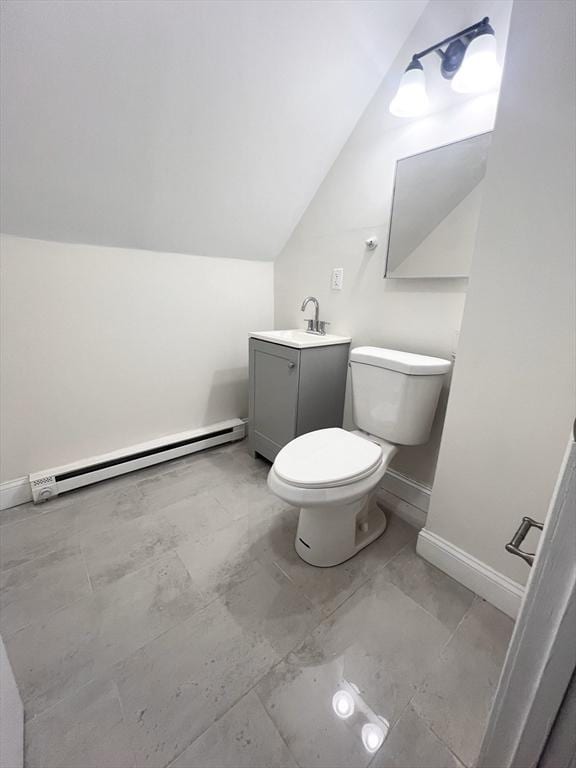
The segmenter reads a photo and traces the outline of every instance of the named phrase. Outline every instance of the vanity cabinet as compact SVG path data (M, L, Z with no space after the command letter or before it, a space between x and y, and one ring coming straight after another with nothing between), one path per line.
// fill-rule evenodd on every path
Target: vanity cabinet
M302 348L295 348L250 337L249 344L249 441L252 452L273 461L281 448L297 436L318 429L342 426L349 350L349 343Z

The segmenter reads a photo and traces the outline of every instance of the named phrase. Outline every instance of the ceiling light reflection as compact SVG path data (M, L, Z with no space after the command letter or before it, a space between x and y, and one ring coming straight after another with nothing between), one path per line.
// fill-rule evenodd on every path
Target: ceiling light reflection
M374 723L365 723L362 728L362 740L366 751L372 754L378 751L384 741L386 734L382 727Z
M332 706L335 713L340 719L346 719L351 716L354 712L355 707L353 698L349 692L343 690L339 690L334 695L332 701Z

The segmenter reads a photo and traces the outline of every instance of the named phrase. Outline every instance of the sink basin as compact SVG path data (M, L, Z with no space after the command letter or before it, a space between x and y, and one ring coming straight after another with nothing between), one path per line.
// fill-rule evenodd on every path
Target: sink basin
M253 338L295 348L304 348L343 344L349 343L352 338L330 334L322 335L315 335L299 329L293 329L291 330L269 331L262 331L252 332L248 335Z

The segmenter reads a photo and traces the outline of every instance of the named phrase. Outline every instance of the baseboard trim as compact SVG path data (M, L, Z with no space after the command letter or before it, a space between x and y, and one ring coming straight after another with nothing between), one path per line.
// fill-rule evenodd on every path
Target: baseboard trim
M0 484L0 510L2 510L32 501L32 495L29 480L27 476L8 481Z
M524 592L524 587L495 570L458 547L424 528L419 534L417 544L417 551L419 555L482 597L512 618L517 618Z
M431 489L393 470L388 470L382 480L378 493L378 499L385 507L418 529L422 529L425 524L430 501Z
M235 418L190 431L165 436L102 455L86 458L67 465L38 472L0 484L0 509L5 509L32 501L44 501L36 486L50 489L49 497L135 471L230 442L243 439L246 432L246 419Z

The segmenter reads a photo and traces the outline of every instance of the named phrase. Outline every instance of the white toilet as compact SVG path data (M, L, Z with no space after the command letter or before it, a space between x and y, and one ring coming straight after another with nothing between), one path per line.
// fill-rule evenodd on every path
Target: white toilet
M278 454L268 476L268 486L275 495L300 509L295 546L300 557L310 564L323 567L333 566L346 561L382 534L386 527L386 514L375 504L375 491L399 445L417 445L428 440L444 376L452 364L448 360L374 347L357 347L350 352L353 418L358 430L350 432L340 428L323 429L305 434L291 441Z

